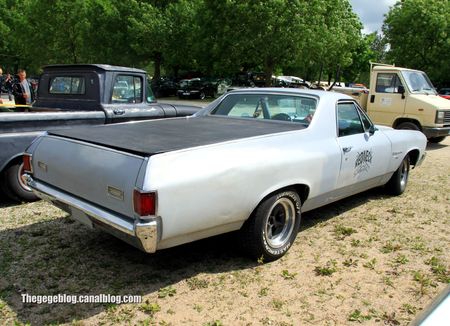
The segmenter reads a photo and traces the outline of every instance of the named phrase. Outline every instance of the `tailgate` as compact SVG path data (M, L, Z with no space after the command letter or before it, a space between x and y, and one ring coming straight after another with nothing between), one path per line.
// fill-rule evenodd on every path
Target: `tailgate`
M133 218L133 192L142 166L147 164L143 157L84 142L52 136L44 136L33 152L33 174L34 178L97 205Z

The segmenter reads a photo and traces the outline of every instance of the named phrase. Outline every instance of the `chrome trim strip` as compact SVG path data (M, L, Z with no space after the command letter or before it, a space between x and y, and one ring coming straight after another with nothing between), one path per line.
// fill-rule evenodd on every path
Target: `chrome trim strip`
M30 175L25 174L26 181L36 195L41 198L52 203L55 202L59 202L82 211L91 218L109 226L114 229L133 237L136 237L140 242L144 251L148 253L154 253L156 250L158 239L158 221L154 220L146 222L141 222L137 220L133 222L127 221L123 218L120 217L70 195L62 192L33 179Z

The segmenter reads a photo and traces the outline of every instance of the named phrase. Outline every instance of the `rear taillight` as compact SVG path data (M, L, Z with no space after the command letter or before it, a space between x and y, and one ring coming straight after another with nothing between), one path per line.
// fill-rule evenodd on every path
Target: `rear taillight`
M25 153L23 156L23 173L27 173L32 174L32 155L30 154Z
M141 192L138 190L134 190L133 197L134 209L135 213L139 215L140 216L148 216L155 215L156 213L156 193L154 192Z

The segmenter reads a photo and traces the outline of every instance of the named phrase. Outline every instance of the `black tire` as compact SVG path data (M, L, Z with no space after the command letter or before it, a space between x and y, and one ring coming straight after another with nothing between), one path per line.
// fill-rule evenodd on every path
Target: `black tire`
M396 128L396 129L411 130L415 130L420 131L420 129L418 125L412 122L402 122L404 123L400 123Z
M10 166L5 172L4 177L3 187L2 188L6 195L11 199L18 202L25 201L29 202L38 200L38 198L24 182L21 178L21 174L23 163L16 163Z
M199 98L202 100L206 98L206 95L204 91L201 91L199 95Z
M240 232L240 238L242 246L246 253L253 258L267 262L276 260L280 258L286 253L293 243L297 235L300 226L301 214L300 210L301 206L301 201L297 193L293 191L285 190L272 195L261 202L248 220L244 224Z
M399 167L386 184L385 186L387 191L392 195L396 196L400 195L405 191L408 180L410 168L410 160L408 154L402 161Z
M447 137L445 136L441 136L439 137L432 137L428 139L429 142L434 143L438 143L442 141Z

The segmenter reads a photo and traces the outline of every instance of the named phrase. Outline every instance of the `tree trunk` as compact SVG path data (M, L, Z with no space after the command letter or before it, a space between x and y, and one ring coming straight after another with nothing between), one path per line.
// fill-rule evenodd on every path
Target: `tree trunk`
M318 81L317 80L317 84L319 87L322 78L323 68L323 64L322 62L320 69Z
M162 57L162 53L159 52L155 52L153 57L154 61L154 71L153 80L159 80L161 76L161 69Z
M272 58L268 58L265 62L265 86L268 87L272 86L272 77L274 69L274 63Z

